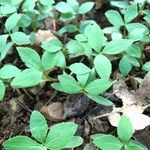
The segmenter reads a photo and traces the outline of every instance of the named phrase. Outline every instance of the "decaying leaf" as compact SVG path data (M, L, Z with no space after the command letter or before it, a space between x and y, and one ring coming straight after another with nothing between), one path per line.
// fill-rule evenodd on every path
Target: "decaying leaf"
M118 108L114 107L112 112L109 115L109 120L112 125L117 127L118 125L119 120L121 116L121 113L125 114L130 120L135 130L141 130L145 128L146 126L150 125L150 117L144 114L143 115L144 110L150 106L150 91L149 93L150 85L150 71L145 77L140 85L139 89L136 92L132 93L128 90L127 86L124 81L119 81L114 85L113 90L113 91L117 97L121 99L123 103L123 106Z
M64 118L78 116L84 113L88 108L90 104L90 102L89 98L83 95L76 94L74 95L70 95L66 101L64 103Z
M35 45L40 46L42 42L49 40L51 40L57 37L49 30L38 30L36 34L34 35L36 36L35 39L36 37L35 44Z
M144 79L141 83L137 92L140 96L140 94L148 98L150 103L150 72L148 73L147 73Z
M49 106L44 106L41 108L41 112L44 114L47 119L54 122L58 122L63 120L64 119L63 116L63 107L62 103L58 102L55 102L48 105Z

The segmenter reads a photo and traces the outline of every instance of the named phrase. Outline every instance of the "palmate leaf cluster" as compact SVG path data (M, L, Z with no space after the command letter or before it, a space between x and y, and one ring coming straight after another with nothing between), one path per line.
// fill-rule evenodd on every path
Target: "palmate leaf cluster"
M66 148L73 148L78 146L82 144L83 140L82 138L78 136L74 136L75 133L77 129L77 125L75 123L71 122L65 122L57 124L53 126L49 129L46 121L44 117L41 113L37 111L33 111L30 118L30 130L34 139L32 139L26 136L18 136L11 138L5 142L4 143L3 145L6 150L27 150L25 149L32 150L60 150Z
M116 80L116 79L112 78L114 68L113 67L113 62L118 61L118 74L117 79L124 79L127 76L129 76L133 69L146 71L150 71L150 61L143 60L144 46L150 42L149 29L145 24L150 22L150 11L146 9L147 0L135 0L130 3L123 1L111 1L110 4L113 8L105 12L105 18L109 21L109 26L103 28L93 20L82 20L84 14L90 12L94 6L94 2L86 2L81 4L74 0L70 0L62 1L57 3L53 0L0 0L0 16L4 22L4 31L2 35L0 35L0 59L3 65L0 69L0 101L4 100L6 87L10 86L15 89L20 88L30 88L44 82L49 82L50 86L56 90L70 94L76 94L81 93L85 95L95 102L107 106L111 106L114 104L108 99L103 97L103 93L110 89ZM64 26L56 31L53 31L56 36L50 40L43 41L39 48L43 50L39 54L38 50L34 47L36 40L36 33L46 18L50 18L56 23L60 21ZM43 132L43 134L37 133L30 127L34 138L39 142L37 143L27 137L16 137L14 141L11 139L8 143L18 142L21 139L29 144L21 143L25 147L33 144L38 149L46 150L47 149L57 149L52 143L47 145L47 140L51 142L51 137L48 137L50 131L42 129L39 126L37 130ZM129 139L131 138L132 134L127 135L119 131L121 124L118 128L118 133L119 139L114 138L113 136L105 135L92 137L93 141L98 140L105 142L105 139L111 140L118 143L119 145L116 149L122 148L123 145L128 150L136 149L136 146L141 150L139 145ZM14 63L4 64L5 60L11 53L15 53L16 50L18 59L24 64L24 69L21 68ZM87 64L85 61L77 61L73 63L70 60L81 57L87 60ZM52 78L49 74L55 70L57 73L57 78ZM94 143L103 150L109 150L109 147L103 147L103 142L100 147L95 141ZM59 146L58 150L64 148L68 144L64 142L65 144ZM139 23L138 18L142 18L146 23ZM76 127L73 127L74 129L70 136L75 135ZM76 125L72 124L67 128L70 128ZM129 147L135 144L135 148L131 148ZM46 129L47 128L46 123L43 123ZM121 142L129 141L128 144ZM129 122L124 116L123 118L128 122ZM75 136L73 140L78 140ZM69 145L72 145L72 141L70 141ZM13 148L8 146L8 150ZM79 139L79 145L82 143ZM62 39L67 36L66 40ZM131 137L123 137L123 135Z
M132 136L134 132L134 130L130 121L125 115L123 115L120 120L117 129L117 133L118 137L117 138L114 136L107 134L96 134L91 136L92 139L94 144L98 147L103 150L123 150L121 149L128 150L148 150L145 146L138 142L131 139Z

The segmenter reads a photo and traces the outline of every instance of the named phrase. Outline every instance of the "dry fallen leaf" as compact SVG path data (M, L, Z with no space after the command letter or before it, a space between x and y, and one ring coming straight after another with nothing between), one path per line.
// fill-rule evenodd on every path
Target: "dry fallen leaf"
M145 77L142 82L139 88L135 93L131 93L128 89L126 84L122 81L118 81L115 85L114 84L113 91L117 97L121 99L123 103L123 106L118 108L114 107L112 112L107 116L109 116L108 118L110 122L112 125L117 127L118 125L119 120L121 116L121 113L125 114L130 120L135 130L141 130L150 125L150 117L144 114L143 115L144 110L150 106L150 95L149 91L150 87L150 71Z
M35 35L36 36L35 39L36 37L35 44L36 46L40 46L42 42L49 40L51 40L57 37L49 30L41 30L39 29Z
M48 105L49 106L44 106L41 108L41 112L45 115L47 119L54 122L58 122L64 120L63 115L63 107L62 103L58 102L55 102Z

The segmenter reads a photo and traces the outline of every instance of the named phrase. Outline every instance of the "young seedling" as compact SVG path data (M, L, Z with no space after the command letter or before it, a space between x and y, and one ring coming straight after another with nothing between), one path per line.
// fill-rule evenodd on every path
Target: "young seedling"
M78 126L75 123L71 122L65 122L57 124L49 128L46 121L44 117L41 113L37 111L33 111L30 118L30 130L32 135L32 139L26 136L17 136L9 139L3 143L3 146L5 150L61 150L65 148L74 148L79 146L83 143L83 139L82 138L78 136L74 136L74 135L76 132Z
M107 134L96 134L91 136L91 138L96 146L102 150L148 150L145 146L140 143L136 141L131 139L133 135L134 131L134 128L133 128L131 123L129 119L124 115L123 114L119 122L117 129L117 139L115 136Z

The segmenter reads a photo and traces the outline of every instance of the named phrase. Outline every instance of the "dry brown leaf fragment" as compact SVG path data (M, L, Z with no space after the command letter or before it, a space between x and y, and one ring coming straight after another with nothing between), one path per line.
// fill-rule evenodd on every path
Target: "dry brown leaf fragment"
M42 43L43 42L49 40L55 39L57 37L49 30L43 30L39 29L35 35L36 41L35 39L35 44L36 46L40 46Z
M147 73L147 74L143 80L139 88L135 93L131 93L128 89L127 85L123 81L119 81L114 84L113 91L117 97L121 99L123 103L123 106L118 108L114 107L112 112L107 116L109 116L108 118L110 122L112 125L117 127L121 116L121 114L125 114L130 120L135 130L141 130L150 125L150 117L144 114L143 113L146 108L150 106L150 101L149 97L150 93L149 94L150 84L150 73Z
M63 107L62 103L58 102L55 102L48 105L49 106L44 106L41 108L41 112L44 114L47 119L54 122L58 122L64 120L63 115Z
M141 94L146 97L150 99L150 72L148 72L142 81L140 85L138 91L137 89L137 93Z

